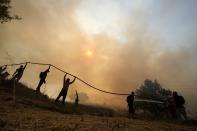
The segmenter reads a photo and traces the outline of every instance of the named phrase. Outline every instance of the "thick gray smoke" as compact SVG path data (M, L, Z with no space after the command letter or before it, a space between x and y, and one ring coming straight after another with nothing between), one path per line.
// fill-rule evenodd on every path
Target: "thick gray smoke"
M13 11L21 16L22 20L0 25L0 50L1 56L0 63L3 64L12 62L7 58L7 51L9 54L13 62L34 61L36 62L51 63L60 67L78 76L99 88L111 91L127 93L132 91L139 87L146 78L153 79L157 79L163 86L172 90L176 90L186 96L186 100L188 100L188 106L193 110L197 108L192 105L197 105L195 90L197 83L196 79L197 73L196 67L197 63L196 58L196 36L195 38L196 31L189 41L187 41L188 46L173 49L163 48L161 43L163 39L150 31L148 27L149 21L145 16L145 12L138 10L131 11L131 16L127 23L127 30L124 35L127 40L124 44L118 40L103 33L91 35L84 33L75 19L75 11L80 1L60 1L51 0L45 1L23 0L13 1ZM101 103L105 102L110 105L114 99L116 106L121 106L125 105L125 98L98 93L82 84L78 82L70 90L70 92L74 92L76 88L87 93L92 99L87 100L91 103ZM52 97L56 97L62 85L63 74L57 71L52 70L48 79L46 93ZM38 79L39 71L44 70L46 67L29 66L32 70L26 74L26 77L29 77ZM87 56L86 53L87 49L91 49L93 53L91 57ZM30 85L34 88L37 83L35 82ZM29 78L24 82L29 83ZM34 71L33 76L31 73L33 69Z

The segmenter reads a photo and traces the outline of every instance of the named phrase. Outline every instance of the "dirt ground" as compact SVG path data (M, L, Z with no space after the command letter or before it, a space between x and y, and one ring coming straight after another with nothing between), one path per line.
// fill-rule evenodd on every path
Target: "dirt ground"
M76 115L64 114L56 112L49 111L37 108L38 107L32 107L28 105L25 105L18 103L14 106L13 101L6 100L6 101L0 103L0 130L4 131L9 130L21 130L28 131L26 130L55 131L111 131L115 130L120 131L172 131L196 131L197 127L192 126L188 126L159 121L159 122L155 121L135 120L125 118L117 117L103 117L84 115Z
M5 92L0 87L0 131L197 131L197 125L193 124L192 125L184 124L181 122L174 122L176 121L168 122L155 120L153 121L150 120L130 119L123 117L119 117L111 116L113 117L100 116L96 116L88 114L78 114L61 113L56 111L38 107L33 103L38 103L38 100L29 95L28 94L29 98L25 97L16 97L16 101L14 104L12 93ZM44 104L44 102L42 103L40 98L40 105ZM21 90L19 93L23 91Z

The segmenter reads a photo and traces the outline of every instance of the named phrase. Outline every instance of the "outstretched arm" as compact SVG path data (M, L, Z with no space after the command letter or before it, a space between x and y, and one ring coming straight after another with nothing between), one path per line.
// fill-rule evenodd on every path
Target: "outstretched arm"
M25 69L28 63L27 61L23 69Z
M43 72L47 72L47 73L51 71L49 71L50 69L50 64L49 67Z
M46 68L46 72L48 70L49 71L51 66L50 64L47 70Z
M65 85L65 81L67 74L67 72L64 76L63 81L63 85Z
M73 84L75 82L76 78L75 76L73 80L73 81L68 84Z
M18 71L18 69L16 69L16 70L13 74L12 76L16 75Z

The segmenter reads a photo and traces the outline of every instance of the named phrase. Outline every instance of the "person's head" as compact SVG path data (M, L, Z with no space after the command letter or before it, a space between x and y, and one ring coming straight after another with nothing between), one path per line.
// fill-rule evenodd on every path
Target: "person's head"
M69 77L66 81L66 82L70 82L70 81Z
M21 65L20 68L23 68L23 65Z
M179 95L178 94L175 90L173 93L174 98L175 97Z
M132 92L131 91L131 95L134 95L136 93Z

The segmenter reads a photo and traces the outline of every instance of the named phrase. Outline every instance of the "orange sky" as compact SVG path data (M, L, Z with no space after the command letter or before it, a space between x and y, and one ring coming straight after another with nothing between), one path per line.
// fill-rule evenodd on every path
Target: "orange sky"
M159 26L149 19L153 17L146 13L148 6L140 2L126 3L126 0L121 4L117 1L100 2L96 1L66 1L62 0L58 1L52 0L47 1L17 0L12 3L14 12L21 16L22 20L18 21L14 21L0 25L0 44L1 56L0 63L2 64L29 61L49 63L59 66L63 69L76 75L99 88L110 91L128 93L140 86L146 78L153 79L157 79L163 86L172 90L177 90L187 98L188 102L188 106L193 110L197 108L192 105L197 105L197 102L191 100L196 98L196 92L192 91L196 89L197 82L196 78L197 72L195 68L197 64L195 51L195 46L192 42L196 39L181 39L189 44L187 47L179 43L181 36L177 39L177 34L170 33L169 37L164 37L168 32L165 35L161 33L166 32L165 28ZM93 90L78 82L76 82L70 90L70 95L76 92L75 90L86 93L90 99L85 103L93 103L111 105L113 100L114 105L126 108L125 98L108 95L96 92ZM42 90L52 97L56 97L62 86L63 74L52 69L47 80L47 88ZM40 70L47 68L30 65L27 69L25 76L22 80L33 88L36 87ZM179 14L178 8L175 12ZM132 7L127 7L130 3ZM15 69L8 69L12 71ZM154 29L152 26L155 24Z

